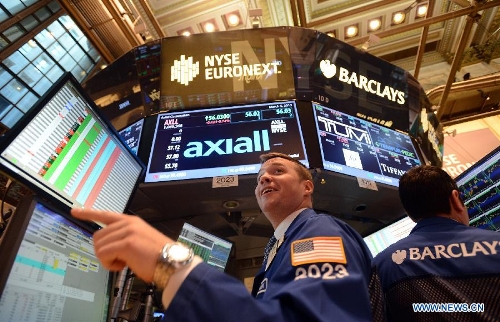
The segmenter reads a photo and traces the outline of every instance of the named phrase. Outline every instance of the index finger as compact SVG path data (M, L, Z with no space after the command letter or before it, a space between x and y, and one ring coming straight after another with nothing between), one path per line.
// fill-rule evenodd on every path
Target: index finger
M71 211L72 216L80 220L93 221L103 226L102 224L107 225L117 221L123 218L124 214L116 213L108 211L98 210L93 209L73 208Z

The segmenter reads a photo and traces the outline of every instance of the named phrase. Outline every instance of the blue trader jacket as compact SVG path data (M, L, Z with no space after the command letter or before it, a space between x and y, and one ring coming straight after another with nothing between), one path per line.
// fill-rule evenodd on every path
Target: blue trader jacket
M395 243L376 256L373 263L376 272L380 279L385 296L388 321L498 321L500 317L500 233L466 226L448 218L437 217L420 220L408 236ZM446 307L432 309L445 312L414 312L426 308L423 304L445 304Z
M368 288L370 277L372 256L360 235L348 225L328 215L318 214L310 209L306 209L297 216L285 232L285 238L266 272L264 264L255 278L252 295L240 281L203 263L196 266L183 283L165 313L164 321L244 322L249 321L255 322L332 321L372 321ZM336 261L325 260L324 257L332 258Z

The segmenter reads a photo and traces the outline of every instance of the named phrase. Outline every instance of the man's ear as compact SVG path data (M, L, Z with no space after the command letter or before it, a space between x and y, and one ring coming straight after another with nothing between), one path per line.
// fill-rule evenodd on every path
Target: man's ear
M469 218L468 214L467 209L460 197L460 195L458 191L457 190L453 190L451 195L450 196L451 213L455 218L457 220L462 223L466 225L469 225Z
M307 195L311 195L313 193L314 187L313 182L309 180L305 180L304 182L305 194Z
M451 206L454 210L458 212L462 211L465 207L465 206L460 198L459 192L457 190L453 190L451 195L450 196L450 200Z

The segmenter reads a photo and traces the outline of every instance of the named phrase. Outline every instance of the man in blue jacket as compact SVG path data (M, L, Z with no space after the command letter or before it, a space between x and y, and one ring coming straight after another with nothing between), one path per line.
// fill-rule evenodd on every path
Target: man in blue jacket
M94 234L94 245L96 253L106 268L117 272L127 266L139 277L147 282L153 282L163 289L162 301L165 308L165 321L309 321L372 321L369 290L371 268L371 255L359 234L346 224L329 215L316 213L312 208L313 181L310 172L300 163L287 155L270 153L261 157L262 164L258 175L255 193L259 206L274 228L274 242L269 245L263 264L255 279L251 295L240 281L209 266L184 246L177 244L137 217L95 210L72 210L73 215L80 219L97 221L108 225Z
M389 321L500 321L500 233L469 227L469 219L467 209L462 201L455 181L441 168L424 164L411 169L401 177L399 185L400 199L409 217L417 223L409 235L389 247L375 257L373 264L376 272L380 278L385 296L387 316Z

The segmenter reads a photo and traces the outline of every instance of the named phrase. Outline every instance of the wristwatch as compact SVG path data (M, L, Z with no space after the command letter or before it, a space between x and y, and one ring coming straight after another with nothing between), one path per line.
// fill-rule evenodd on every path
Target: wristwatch
M177 270L191 262L194 256L194 253L192 249L183 244L178 242L168 243L164 246L160 252L155 268L153 279L154 284L159 288L164 289L166 286L172 274Z

